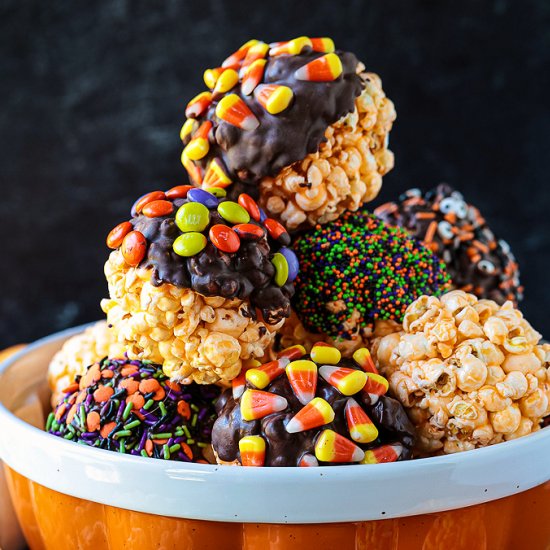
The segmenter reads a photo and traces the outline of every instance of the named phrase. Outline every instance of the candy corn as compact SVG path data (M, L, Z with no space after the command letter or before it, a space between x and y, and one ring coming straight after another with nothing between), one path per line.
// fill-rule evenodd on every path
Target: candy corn
M295 77L297 80L312 81L334 81L342 74L343 68L339 57L333 53L329 53L318 58L303 66L295 71Z
M208 134L212 127L212 123L209 121L205 121L200 126L197 131L193 134L192 138L184 150L185 155L192 160L199 160L208 154L209 148Z
M222 64L222 68L238 68L241 62L242 62L250 48L260 41L253 39L247 42L242 46L235 52L227 58L226 58Z
M290 347L286 348L278 353L277 356L279 358L284 357L288 357L292 361L293 361L302 357L306 354L305 348L301 345L297 344Z
M241 397L245 390L246 384L246 373L249 369L254 368L262 365L258 360L250 359L243 367L241 371L237 377L232 380L232 394L234 399L237 399Z
M184 167L188 173L190 179L192 183L196 185L200 185L202 180L202 172L201 168L194 163L186 154L184 150L182 153L181 160Z
M241 86L241 90L244 95L250 95L261 81L263 77L265 68L267 61L264 59L259 59L255 61L245 70Z
M271 114L275 115L287 109L294 95L292 89L286 86L271 84L267 84L256 87L255 96L258 102Z
M239 441L239 449L241 457L241 462L242 466L247 466L260 467L264 465L265 461L266 444L264 439L260 436L246 436Z
M196 118L205 112L212 102L212 94L209 92L202 92L193 98L187 105L185 112L186 118Z
M216 107L216 113L217 117L226 122L244 130L253 130L259 126L259 121L250 110L243 100L237 94L229 94L222 98Z
M214 90L214 94L222 94L227 92L233 88L239 81L239 77L237 71L231 68L228 68L223 71L218 78Z
M206 170L204 177L203 186L208 187L217 187L224 188L230 185L232 181L227 174L223 165L223 163L219 158L214 158L209 164Z
M287 433L296 433L319 427L328 424L334 420L335 414L330 404L322 398L317 397L313 399L304 407L290 420L286 426Z
M240 409L243 420L250 421L262 418L270 414L284 410L287 406L287 400L283 397L276 394L257 390L246 389L241 398Z
M369 443L375 440L378 436L378 430L365 412L354 399L349 398L346 404L345 410L345 414L349 432L352 439L359 443Z
M384 395L388 391L389 385L388 381L382 375L370 373L366 373L367 379L362 391L368 395L372 404L376 403L380 395Z
M294 393L299 401L304 405L308 403L315 397L318 375L317 367L314 362L307 360L295 360L286 367L286 373L289 381Z
M220 75L224 72L224 68L218 67L219 68L208 69L204 71L203 78L205 83L208 88L213 89L216 85L216 83Z
M373 373L378 374L378 371L376 367L369 351L367 348L359 348L354 352L353 357L355 361L365 372L369 372Z
M269 49L269 45L263 42L259 42L251 47L250 47L242 63L241 67L241 71L243 75L245 70L253 63L257 60L260 60L265 58Z
M324 37L326 38L310 38L311 43L313 51L319 52L328 53L334 52L335 46L333 40L330 38Z
M401 455L404 447L398 443L395 444L385 445L366 451L363 461L362 459L360 464L372 464L394 462L398 460Z
M315 467L319 466L319 463L315 456L309 453L305 453L301 458L298 465L300 467Z
M312 360L319 364L335 365L339 363L341 359L341 352L337 348L328 345L323 342L319 342L314 345L310 353Z
M340 435L332 430L326 429L320 435L317 440L315 447L315 455L318 460L322 462L358 462L362 461L365 455L364 451L348 439Z
M183 125L180 131L180 139L183 141L190 135L194 132L195 132L199 125L198 121L194 119L190 118L192 119L187 119Z
M283 358L267 363L259 367L250 369L246 373L246 380L257 388L262 389L269 385L271 382L285 372L285 368L289 362L289 358Z
M288 55L298 55L302 52L304 48L308 47L312 47L311 41L308 37L302 36L292 40L284 42L278 43L272 47L269 51L269 56Z
M324 366L319 368L319 374L330 384L339 390L343 395L350 396L355 394L362 390L367 380L367 374L361 371L342 367Z

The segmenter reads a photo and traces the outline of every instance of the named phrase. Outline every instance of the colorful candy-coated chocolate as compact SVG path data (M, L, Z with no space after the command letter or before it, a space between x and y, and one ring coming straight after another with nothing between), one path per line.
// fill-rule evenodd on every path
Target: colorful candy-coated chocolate
M288 280L289 270L288 264L286 259L284 255L278 252L273 255L271 262L275 268L275 275L274 280L276 284L280 287L284 286Z
M320 342L313 345L310 354L312 360L319 364L336 365L340 362L341 358L341 352L337 348L328 345L323 342Z
M362 391L370 396L371 403L375 403L380 395L384 395L387 393L389 386L387 379L380 375L374 373L368 372L366 373L367 379Z
M221 67L216 68L208 69L204 71L203 76L204 81L207 87L213 90L216 85L216 83L219 77L224 71L225 69Z
M365 457L361 460L360 464L373 464L395 462L400 458L404 447L398 443L383 445L374 449L368 450L365 453Z
M268 51L270 56L287 55L298 55L307 47L312 47L311 41L307 36L302 36L285 42L279 43Z
M293 361L287 365L286 370L287 377L294 393L296 397L303 405L307 405L315 396L317 387L318 373L317 365L312 361L299 359ZM297 356L301 357L305 354L305 350L302 346L298 345L286 349L280 355L286 352L286 357L291 358ZM297 355L303 350L304 354Z
M255 200L249 195L245 193L241 193L238 198L238 204L247 210L251 217L256 221L260 221L260 210Z
M225 225L217 224L210 228L209 235L210 239L215 246L220 250L227 253L233 253L238 251L240 247L240 239L236 232L231 228Z
M147 203L157 200L164 200L166 197L164 192L160 191L154 191L146 194L141 197L136 201L132 207L131 214L134 218L137 214L140 214L143 208Z
M271 84L266 84L257 87L254 93L255 97L268 113L275 115L287 109L294 95L292 89L286 86Z
M308 63L295 71L295 77L297 80L310 81L315 81L319 82L324 81L334 81L342 74L343 68L340 58L334 53L329 53Z
M250 240L258 240L264 237L265 233L263 229L258 225L246 223L247 224L238 224L233 227L234 231L238 234L241 239Z
M247 224L250 220L250 216L247 210L237 203L232 201L222 201L218 206L218 212L223 219L233 224Z
M275 240L277 240L283 235L288 234L287 230L277 221L271 218L267 218L263 222L268 231L269 235Z
M358 348L353 354L353 358L356 363L366 372L370 372L378 375L378 370L375 365L369 350L366 348Z
M206 170L204 178L203 185L206 187L216 186L217 187L224 188L231 184L232 181L227 174L221 160L215 157L209 164Z
M346 401L345 413L348 429L351 437L356 442L365 444L374 441L378 436L378 430L366 413L353 398L349 398L347 402Z
M173 249L176 254L183 257L190 257L196 255L206 247L207 243L206 237L202 233L194 232L189 232L181 235L176 238L173 243Z
M259 121L241 98L235 94L228 94L220 100L216 107L216 116L222 120L243 130L255 130L259 125Z
M132 224L127 221L119 224L112 229L108 235L106 241L107 246L112 249L120 248L124 238L133 228Z
M315 445L315 455L318 460L322 462L340 463L357 462L362 461L365 455L364 451L348 439L332 430L326 429L319 436Z
M298 274L299 270L299 263L296 254L290 249L286 247L280 247L282 248L278 251L286 258L288 266L288 281L293 282L296 278Z
M156 200L146 204L142 209L142 214L150 218L166 216L172 213L174 209L173 203L167 200Z
M198 202L190 202L182 205L178 210L175 217L176 226L183 232L201 232L207 227L210 221L210 214L208 208L204 205Z
M315 397L306 405L290 420L286 426L287 433L296 433L319 427L331 423L334 419L335 413L330 404L320 397Z
M259 208L260 214L260 222L264 223L267 218L268 218L265 212L262 208Z
M192 99L187 105L185 112L185 116L188 118L196 118L202 115L208 108L212 102L212 96L211 92L206 91L199 94Z
M327 37L321 38L310 38L312 46L313 51L326 53L330 53L335 51L335 47L334 43L332 39Z
M216 187L207 187L203 190L212 194L216 197L219 198L223 198L227 196L227 192L224 188Z
M202 169L197 165L182 151L181 161L188 174L191 181L193 183L196 185L201 185L202 181Z
M318 467L319 463L315 456L310 453L305 453L300 459L298 466L301 467Z
M124 238L121 245L121 252L127 264L133 267L137 266L143 259L145 255L147 247L147 242L145 237L140 231L130 231Z
M242 46L235 52L227 58L226 58L222 64L222 67L225 68L231 67L232 68L238 68L241 62L242 62L250 48L260 41L253 39L247 42Z
M330 384L340 391L343 395L350 396L355 394L362 390L367 381L367 374L361 371L342 367L328 366L323 366L319 368L319 374Z
M241 415L244 421L250 421L260 419L272 413L283 411L288 405L287 400L283 397L273 393L256 390L248 389L242 394L240 405Z
M193 189L194 187L190 185L179 185L172 188L165 192L166 198L173 200L177 198L185 198L189 190Z
M265 461L266 445L265 441L261 436L253 435L251 436L246 436L239 441L239 448L242 466L260 467L264 465Z
M263 389L267 386L274 380L285 372L285 367L289 364L289 359L285 357L269 362L259 367L250 369L246 373L246 380L258 389Z
M237 84L239 80L239 76L236 70L232 68L227 68L221 73L216 82L214 90L214 95L223 94L227 92L233 88Z
M250 95L262 80L264 75L265 68L267 61L264 59L258 59L251 64L251 65L247 67L244 73L241 85L241 92L245 95Z
M182 127L180 131L180 138L183 142L184 140L198 129L199 125L198 120L190 118L186 120Z
M286 348L277 353L278 358L284 357L288 357L292 361L299 359L307 353L305 347L299 344L297 344Z
M194 188L189 191L187 195L188 200L192 202L199 203L203 205L208 209L212 209L217 207L219 203L218 199L212 194L203 189L198 188Z

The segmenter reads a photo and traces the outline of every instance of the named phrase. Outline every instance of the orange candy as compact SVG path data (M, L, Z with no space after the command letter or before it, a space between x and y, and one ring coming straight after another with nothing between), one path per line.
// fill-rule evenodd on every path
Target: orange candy
M380 395L385 395L389 388L389 384L386 378L378 374L367 372L367 380L364 387L363 387L362 391L368 395L372 404L376 403Z
M166 216L172 213L174 209L172 202L165 200L157 200L149 203L144 206L141 212L146 216L150 218Z
M305 348L301 345L297 344L284 349L277 354L278 358L284 357L288 357L292 361L299 359L304 356L306 352Z
M287 433L296 433L316 428L328 424L334 420L335 415L334 411L329 403L320 397L317 397L313 399L304 407L290 420L286 426Z
M326 365L319 368L319 373L326 381L337 389L344 395L348 396L356 394L363 389L367 380L367 374L358 370L340 367L326 366Z
M346 404L345 414L349 432L352 439L359 443L369 443L375 440L378 436L378 430L366 413L353 398L349 398Z
M92 411L87 414L86 419L87 430L88 432L92 432L97 431L100 427L100 417L99 413L95 411Z
M182 163L187 172L192 183L193 183L197 186L200 186L202 182L202 169L198 166L183 152L181 158Z
M257 59L246 69L242 81L241 88L241 92L245 95L250 95L262 80L264 75L265 67L267 61L264 59Z
M313 51L319 52L328 53L334 52L335 46L333 40L329 38L323 37L325 38L310 38L311 43Z
M238 204L247 210L253 220L260 222L260 217L261 217L259 208L255 200L249 195L245 193L241 193L238 198Z
M220 100L216 107L216 116L222 120L243 130L247 131L256 129L259 125L258 120L246 104L237 94L228 94Z
M100 385L95 391L93 395L95 401L99 403L104 402L109 400L114 393L113 387Z
M254 435L250 436L246 436L239 441L239 449L241 457L241 462L242 466L247 466L260 467L264 465L265 461L266 446L265 441L261 436Z
M369 350L366 348L361 348L356 350L353 354L353 358L358 365L366 372L378 374L378 371L375 365Z
M209 188L214 187L224 188L231 184L232 181L227 174L222 162L220 159L214 158L210 163L205 173L203 183L203 187Z
M364 459L365 452L351 441L332 430L327 429L322 432L318 438L315 447L315 455L318 460L322 462L338 463L359 462Z
M271 218L264 219L264 225L268 231L269 235L276 241L283 233L287 233L287 230L277 221Z
M101 428L100 433L101 437L106 438L110 435L115 428L117 423L113 422L109 422Z
M182 400L178 402L177 407L177 411L180 416L187 420L191 417L191 410L189 405L186 401Z
M372 464L394 462L400 458L404 447L398 443L395 444L383 445L374 449L368 450L365 452L365 456L361 463L362 464Z
M126 379L122 381L121 381L119 385L122 388L126 389L128 395L131 395L135 393L139 390L139 384L140 383L135 380L131 379Z
M296 80L323 82L334 81L342 74L343 70L342 64L340 59L335 53L329 53L312 61L295 71L295 76Z
M147 247L147 243L146 239L142 233L138 231L132 231L126 235L121 246L121 251L125 261L131 266L133 267L138 266L145 256Z
M220 224L216 224L210 228L209 235L210 239L215 246L220 250L227 253L233 253L238 251L240 247L240 239L236 232L228 226Z
M269 385L275 379L285 372L285 368L289 361L287 358L283 358L269 362L259 367L249 369L245 376L247 381L258 389L262 389Z
M298 465L300 467L315 467L319 466L319 463L315 456L309 453L305 453L301 458Z
M114 249L120 247L124 238L133 228L132 224L127 221L119 224L111 230L107 237L106 243L109 248Z
M288 404L285 398L276 394L257 390L246 389L241 398L240 409L243 420L250 421L262 418L270 414L284 410Z
M189 190L195 188L190 185L179 185L172 188L165 192L165 194L168 199L185 198Z
M293 360L286 368L287 377L295 395L300 402L305 405L311 401L315 396L318 377L318 372L317 367L314 362L307 360Z
M196 118L203 114L208 108L212 102L212 96L211 92L202 92L196 96L188 103L186 107L185 114L187 118Z
M160 191L154 191L149 193L148 193L136 201L132 208L132 215L140 214L144 206L149 203L158 200L164 200L166 197L164 192Z
M233 226L234 231L238 234L241 239L253 240L257 240L261 239L264 235L264 230L260 226L253 224L240 224Z
M253 39L247 42L236 51L227 58L226 58L222 64L222 68L238 68L246 56L250 48L260 41Z

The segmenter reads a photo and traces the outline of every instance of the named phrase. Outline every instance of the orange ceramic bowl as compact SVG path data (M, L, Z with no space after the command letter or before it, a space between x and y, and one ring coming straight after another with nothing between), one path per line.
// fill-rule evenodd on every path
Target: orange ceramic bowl
M37 342L0 367L0 456L4 461L12 501L31 549L60 548L126 549L130 548L249 549L437 549L550 548L550 465L550 429L492 447L449 456L390 464L301 469L293 468L246 468L178 463L127 456L74 444L44 433L41 429L49 396L46 383L47 362L66 339L83 328L78 328ZM25 421L17 417L24 410Z

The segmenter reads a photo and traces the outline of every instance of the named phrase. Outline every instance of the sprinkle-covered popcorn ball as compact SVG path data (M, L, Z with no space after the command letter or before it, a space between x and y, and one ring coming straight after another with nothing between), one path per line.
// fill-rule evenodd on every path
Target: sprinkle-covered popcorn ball
M299 235L294 246L301 268L296 281L296 293L293 304L298 317L306 330L315 334L324 334L333 339L334 345L353 348L357 343L371 336L376 321L390 321L401 322L405 309L410 303L423 294L439 294L449 289L449 279L442 261L418 241L412 238L399 228L391 227L367 212L347 213L330 224L320 225Z
M332 39L300 37L293 40L271 44L252 39L224 61L220 67L204 71L204 81L209 90L201 93L189 102L186 109L187 120L180 131L183 144L182 162L194 185L226 187L231 195L243 189L255 197L270 215L282 221L288 229L330 221L346 209L355 210L362 204L375 198L380 189L383 175L393 168L393 154L387 149L388 135L396 116L393 104L384 94L379 77L366 71L353 54L335 49Z
M133 455L189 462L208 462L212 427L215 417L214 404L220 393L219 387L194 384L183 386L169 379L162 371L161 366L145 361L135 361L105 358L89 367L83 376L77 376L72 384L66 387L54 411L48 417L46 431L59 437L90 446Z
M265 364L249 365L232 383L232 388L223 393L216 405L219 416L213 427L212 444L219 463L249 466L296 466L305 467L352 463L369 464L408 459L415 440L415 431L402 406L395 400L385 395L388 388L387 380L379 375L367 348L357 349L352 359L342 359L339 349L317 341L308 356L301 345L296 345L281 352L276 360Z
M509 301L500 307L495 301L481 300L471 294L456 290L439 297L423 296L408 307L403 320L403 330L374 340L372 352L379 369L389 380L391 392L407 409L411 418L419 430L419 448L422 453L452 453L484 446L519 437L538 430L542 417L550 413L550 345L537 345L541 337Z
M419 189L412 189L404 193L397 202L389 202L377 208L375 214L391 225L398 225L420 240L443 260L456 288L475 294L478 298L491 299L500 304L510 300L517 304L523 297L523 289L520 284L518 266L509 246L505 241L497 239L477 208L465 202L462 194L446 184L442 184L423 194Z
M230 380L238 374L243 360L263 356L275 332L290 313L290 302L298 269L297 257L289 247L291 237L281 224L265 215L250 196L241 193L236 202L227 200L223 189L212 188L208 191L188 186L178 186L165 192L155 191L138 200L132 210L133 219L115 227L107 239L107 245L114 249L104 267L111 299L102 301L102 307L130 358L151 360L163 364L165 372L172 378L193 380L202 383Z

